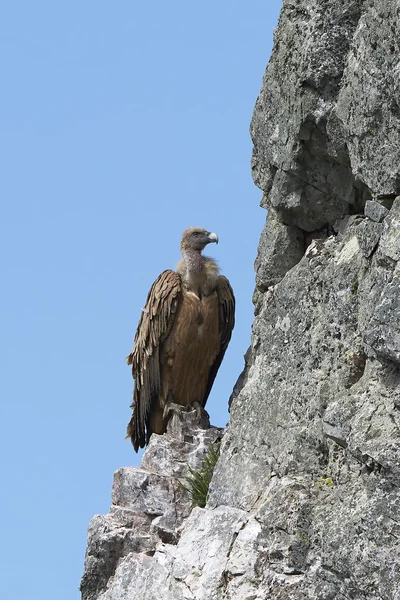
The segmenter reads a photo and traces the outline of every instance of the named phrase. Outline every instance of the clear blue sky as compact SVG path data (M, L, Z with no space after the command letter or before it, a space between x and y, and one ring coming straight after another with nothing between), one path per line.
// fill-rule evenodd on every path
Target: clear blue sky
M208 248L232 283L237 297L237 327L207 406L214 424L222 426L228 421L227 400L243 365L243 356L249 344L253 311L251 300L254 284L253 261L266 212L258 207L261 193L251 182L249 122L272 46L272 31L277 23L281 0L200 2L71 1L16 1L3 4L0 27L1 213L1 424L2 494L1 595L4 600L78 600L89 519L95 514L109 511L113 472L123 465L138 465L140 459L124 439L133 382L123 358L129 353L139 314L150 285L162 270L176 266L182 230L193 224L217 232L221 243Z

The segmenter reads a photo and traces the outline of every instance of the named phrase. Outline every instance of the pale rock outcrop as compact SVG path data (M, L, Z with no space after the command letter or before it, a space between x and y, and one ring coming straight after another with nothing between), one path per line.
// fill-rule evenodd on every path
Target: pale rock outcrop
M131 569L143 569L143 577L151 576L154 585L164 575L163 560L152 574L147 573L160 557L164 556L163 548L174 547L179 538L179 529L183 521L191 513L191 502L188 494L182 487L188 474L188 467L200 469L211 444L219 441L223 430L210 426L206 412L200 414L195 410L180 410L177 406L168 425L167 433L163 436L153 435L143 457L141 468L129 467L121 468L115 472L112 493L112 506L108 515L96 515L89 524L88 541L85 562L85 571L81 585L82 596L84 600L124 598L124 590L141 589L144 584L137 574L137 581L129 574ZM142 595L143 599L158 597Z

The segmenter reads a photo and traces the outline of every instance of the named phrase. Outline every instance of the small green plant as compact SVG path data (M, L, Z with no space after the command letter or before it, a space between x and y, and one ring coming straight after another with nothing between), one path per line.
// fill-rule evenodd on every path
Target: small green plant
M218 442L214 444L211 444L205 457L202 466L200 470L196 470L188 466L189 474L185 479L185 483L180 484L181 487L188 492L192 502L192 506L198 506L203 508L206 504L209 487L214 469L220 454L220 446Z

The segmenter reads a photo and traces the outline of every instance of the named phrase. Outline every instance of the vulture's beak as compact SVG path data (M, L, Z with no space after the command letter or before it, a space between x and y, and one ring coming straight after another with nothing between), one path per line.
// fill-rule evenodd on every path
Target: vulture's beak
M218 244L218 237L216 233L211 233L208 235L208 239L210 243L212 242L216 242L214 243Z

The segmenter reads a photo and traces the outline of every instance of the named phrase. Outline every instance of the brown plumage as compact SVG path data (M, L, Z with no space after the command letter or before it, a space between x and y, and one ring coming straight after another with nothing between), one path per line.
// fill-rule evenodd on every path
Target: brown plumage
M133 415L128 425L127 432L136 451L148 443L152 433L161 434L165 432L168 418L165 414L165 406L171 402L182 406L199 405L204 408L218 370L230 340L234 322L235 299L229 282L224 276L220 276L218 266L212 258L202 256L201 252L208 243L219 241L217 235L192 226L183 233L181 247L183 258L178 264L176 271L168 270L162 272L151 288L136 331L133 349L126 361L132 366L132 373L135 380L132 405Z

